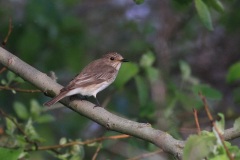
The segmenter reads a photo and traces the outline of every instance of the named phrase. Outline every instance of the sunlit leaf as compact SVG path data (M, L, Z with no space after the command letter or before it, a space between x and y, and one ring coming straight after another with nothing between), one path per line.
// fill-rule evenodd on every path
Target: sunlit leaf
M236 160L240 159L240 150L238 146L232 146L230 142L225 141L225 143L228 149L231 154L235 154L234 155L235 160Z
M2 79L1 82L1 84L6 85L7 83L5 79Z
M198 12L198 14L199 16L206 28L212 31L213 31L212 22L211 23L211 18L209 10L207 6L203 1L204 0L195 0L195 5Z
M16 135L16 138L19 144L22 144L20 145L24 146L28 144L28 141L27 143L24 135Z
M39 123L46 123L54 121L55 119L52 115L48 114L45 114L40 116L35 120Z
M179 61L180 68L183 81L184 80L186 80L190 77L191 73L191 69L189 65L184 61Z
M16 91L15 90L11 90L13 94L16 94Z
M230 66L229 70L228 71L227 78L227 82L230 83L234 82L239 79L240 79L240 62L238 62Z
M41 109L43 108L41 108L39 103L34 99L33 98L30 102L30 114L34 119L38 118L41 112Z
M15 132L16 126L10 119L6 118L5 117L6 123L7 128L6 133L10 135L13 135L14 130Z
M158 79L159 77L159 70L151 66L150 67L146 67L145 70L150 81L152 81L152 82Z
M216 121L215 123L218 130L220 134L224 134L225 124L225 122L224 115L220 113L218 114L221 118L221 120L220 121ZM213 128L213 132L217 138L217 142L222 145L222 142L220 137L218 133L215 128L214 126Z
M66 137L62 137L59 142L60 145L66 144L67 142L67 141Z
M24 130L28 136L32 139L34 136L34 138L38 136L37 133L34 128L32 123L33 123L31 118L29 118Z
M15 78L15 74L13 72L9 71L8 71L6 76L8 81L9 82L10 82Z
M222 154L220 155L214 155L214 157L212 158L208 158L208 160L229 160L229 158L227 154Z
M240 117L239 117L235 120L234 125L234 130L236 131L240 131Z
M0 148L0 150L1 160L17 160L20 155L23 151L23 149L14 149Z
M187 140L185 147L184 146L183 160L201 160L205 157L209 155L212 151L215 143L216 143L216 137L209 136L203 135L202 136L196 135L190 135L188 139Z
M18 117L25 120L28 119L29 115L28 110L27 112L26 106L19 102L15 102L13 106L14 109Z
M222 118L220 120L215 122L216 124L216 126L221 134L224 134L225 128L225 119L223 114L222 113L218 113L218 115Z
M144 54L143 54L140 60L140 65L143 67L147 67L152 66L153 62L154 64L155 59L156 59L154 54L152 52L148 52Z
M19 156L18 158L20 159L24 159L23 158L27 160L28 158L29 160L30 156L28 152L22 152Z

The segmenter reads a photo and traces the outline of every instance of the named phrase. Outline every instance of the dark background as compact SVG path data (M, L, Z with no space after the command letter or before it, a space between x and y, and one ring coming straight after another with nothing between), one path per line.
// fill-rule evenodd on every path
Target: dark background
M214 31L207 30L202 23L198 15L193 2L189 1L178 2L173 0L151 0L138 5L131 0L101 0L81 1L73 0L68 1L60 0L56 1L52 0L26 0L10 1L0 0L0 41L4 40L8 31L10 17L14 27L5 48L33 67L47 74L51 71L56 73L58 83L64 86L90 62L109 52L118 52L138 68L138 72L132 75L123 86L119 85L122 77L133 70L130 65L123 64L121 76L117 76L117 82L98 94L99 102L104 103L109 98L106 109L111 112L131 120L150 123L156 128L170 133L174 138L186 140L189 134L196 134L194 118L192 114L192 107L196 107L199 111L199 117L201 129L210 131L211 127L201 101L197 93L193 91L194 86L203 84L216 91L218 96L207 97L212 114L217 118L217 113L223 113L226 118L226 128L232 127L234 120L239 114L239 81L232 83L227 83L226 78L230 66L240 60L240 1L223 1L225 10L222 14L211 9L211 15ZM57 109L51 109L44 111L54 117L55 121L33 125L40 136L46 140L41 146L58 144L60 138L65 137L73 140L80 139L84 140L119 134L106 129L68 109L57 104ZM130 138L122 140L105 140L97 159L121 159L130 158L159 149L151 144L135 138ZM10 91L0 90L0 106L9 115L17 117L13 109L14 102L20 102L30 109L30 100L35 99L41 105L50 99L41 93L20 93L14 94ZM30 159L40 160L52 158L52 155L45 151L30 152ZM96 146L83 146L82 151L82 159L91 159L96 150ZM154 62L150 64L151 72L147 67L140 63L141 57L146 54L153 56ZM179 68L182 63L190 65L191 73L185 80L183 76L183 70ZM11 86L24 89L35 89L33 85L26 83ZM166 153L162 153L149 159L159 159L161 155L167 159L173 158ZM1 79L6 79L7 70L0 75ZM4 122L1 118L0 125L4 127ZM240 146L238 142L233 140L233 144ZM95 103L94 98L89 98L91 102ZM27 122L19 119L19 122L25 123Z

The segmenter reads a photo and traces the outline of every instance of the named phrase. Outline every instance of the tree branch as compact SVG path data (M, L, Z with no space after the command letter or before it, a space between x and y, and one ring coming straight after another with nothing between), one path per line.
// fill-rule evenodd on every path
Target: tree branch
M121 133L126 134L145 140L154 144L165 151L173 155L177 159L182 159L183 150L185 143L184 141L174 139L172 136L165 132L152 128L150 124L140 123L125 119L115 115L100 107L94 108L95 104L93 104L87 101L76 100L72 102L69 101L69 98L63 98L60 102L72 110L73 110L81 115L86 117L94 121L110 130L116 131ZM6 50L0 47L0 63L1 63L10 70L18 75L25 80L29 82L35 86L47 95L51 97L55 96L63 87L57 83L45 74L37 70ZM239 136L240 133L232 132L228 132L229 134L233 133L233 136L226 133L225 132L224 137L229 137L234 138L234 136Z
M177 140L167 133L156 129L152 128L150 124L139 123L126 119L120 117L115 115L100 107L94 108L95 104L93 104L87 101L76 100L72 102L69 101L69 98L63 98L60 102L69 108L73 110L81 115L86 117L96 122L110 130L111 130L126 134L148 141L163 149L166 152L170 153L176 157L177 159L181 159L183 153L183 149L185 142L183 141ZM63 87L57 83L45 74L37 70L31 66L27 64L17 57L4 49L0 47L0 63L1 63L10 70L18 75L25 80L29 82L35 86L43 92L49 96L52 97L58 93Z

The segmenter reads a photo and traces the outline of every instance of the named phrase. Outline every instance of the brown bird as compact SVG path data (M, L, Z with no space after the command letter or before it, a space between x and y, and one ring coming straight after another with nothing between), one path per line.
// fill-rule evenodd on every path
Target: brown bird
M80 94L83 96L92 96L96 99L98 106L102 107L96 97L97 93L101 91L107 87L112 83L113 83L116 77L121 66L122 62L128 62L128 60L124 59L119 53L113 52L115 53L109 53L104 55L99 59L92 62L88 65L77 75L76 75L73 79L67 86L60 90L60 93L49 101L45 103L44 102L44 106L50 106L54 104L63 98L67 96L71 96L76 94Z

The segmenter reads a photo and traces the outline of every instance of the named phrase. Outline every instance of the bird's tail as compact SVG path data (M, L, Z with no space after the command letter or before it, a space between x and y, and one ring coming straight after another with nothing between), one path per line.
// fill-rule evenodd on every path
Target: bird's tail
M49 101L43 104L44 106L48 106L48 107L54 104L66 96L67 92L60 92L60 93Z

